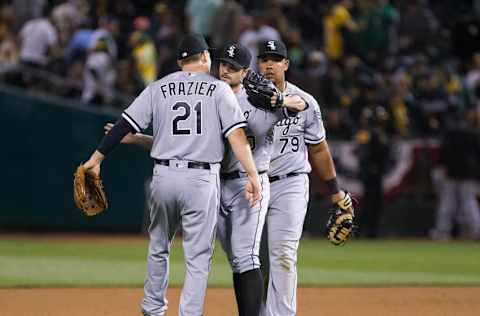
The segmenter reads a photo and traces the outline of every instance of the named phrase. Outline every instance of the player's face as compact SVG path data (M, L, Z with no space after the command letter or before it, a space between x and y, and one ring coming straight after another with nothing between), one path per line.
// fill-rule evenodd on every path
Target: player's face
M246 70L244 69L237 69L228 63L221 62L219 66L219 75L220 79L228 84L232 87L238 86L243 80L246 74Z
M283 82L285 78L285 73L288 69L289 64L289 60L277 55L267 55L258 59L258 64L259 72L266 77L271 80L276 84L279 84Z

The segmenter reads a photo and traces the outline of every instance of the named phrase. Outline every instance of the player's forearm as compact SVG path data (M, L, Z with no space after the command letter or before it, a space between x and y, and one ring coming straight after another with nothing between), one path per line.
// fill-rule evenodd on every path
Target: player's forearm
M130 123L123 118L120 118L104 137L97 148L97 151L105 156L119 144L124 137L130 133L135 132L134 128L130 125Z
M290 95L292 96L285 96L283 106L285 107L290 111L295 112L299 112L303 111L307 108L307 104L304 99L303 100L300 96L294 95Z
M257 173L257 171L249 143L246 137L244 130L242 128L238 128L232 132L227 138L231 146L233 152L235 156L239 161L249 176L255 176Z
M322 141L321 143L309 146L309 152L310 160L312 164L317 171L318 175L321 180L325 181L329 191L330 197L333 203L337 202L343 198L345 193L343 191L339 190L336 178L336 172L333 160L328 145L327 141Z
M320 144L310 145L309 150L310 161L317 171L320 178L325 181L336 177L336 173L333 160L327 143L326 141L322 141Z
M138 133L134 135L133 134L134 140L134 144L138 145L150 151L153 145L153 136Z

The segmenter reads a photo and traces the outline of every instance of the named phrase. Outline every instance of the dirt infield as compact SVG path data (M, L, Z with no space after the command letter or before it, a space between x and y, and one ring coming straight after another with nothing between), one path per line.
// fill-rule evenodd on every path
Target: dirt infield
M463 288L415 287L411 288L305 288L299 289L298 298L298 316L305 316L340 315L371 316L419 315L424 316L460 315L465 316L480 315L480 287ZM100 289L75 288L71 289L0 289L0 316L127 316L140 315L138 305L142 295L142 289L132 289L118 288ZM207 297L206 310L206 316L222 316L235 315L236 311L232 289L209 289ZM168 293L171 306L167 315L176 315L179 289L170 289Z

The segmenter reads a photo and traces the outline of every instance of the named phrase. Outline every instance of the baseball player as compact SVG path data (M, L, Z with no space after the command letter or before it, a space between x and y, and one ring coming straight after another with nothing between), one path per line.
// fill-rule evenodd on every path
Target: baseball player
M221 80L229 84L236 96L247 121L246 133L252 149L255 162L260 175L262 187L262 194L259 204L251 206L241 193L246 181L246 172L229 148L222 163L221 176L221 207L218 222L218 235L223 248L227 255L233 272L233 281L239 314L241 316L259 315L263 294L263 283L259 258L260 242L269 200L269 181L267 173L273 148L273 126L282 116L281 110L270 112L258 109L247 100L247 95L242 85L242 81L247 73L251 60L251 54L245 46L238 44L229 44L222 48L219 59L219 75ZM305 102L299 96L290 96L284 99L283 106L293 111L299 111L305 109ZM275 103L275 98L271 101Z
M311 170L308 155L318 171L320 178L326 182L333 203L351 204L350 196L338 188L333 161L329 151L319 105L312 96L289 82L285 81L285 73L288 69L289 63L286 46L282 41L270 40L261 44L258 57L259 71L269 79L286 95L296 94L302 97L306 102L308 106L305 111L295 113L283 109L284 118L275 124L274 135L274 148L268 173L270 182L270 198L269 207L266 219L266 232L265 236L267 243L263 242L262 246L268 244L268 251L262 249L262 253L268 253L268 259L261 263L264 274L269 277L265 309L262 314L270 316L287 316L296 314L296 298L297 276L296 266L298 246L302 231L309 197L309 181L308 174Z
M212 256L219 203L219 177L220 163L223 158L226 138L248 176L245 181L245 198L253 206L261 199L261 181L257 172L248 141L242 128L246 123L236 99L228 85L210 75L211 60L205 40L199 35L190 34L183 38L179 47L177 59L182 70L171 74L149 85L124 112L121 119L109 131L84 167L99 175L101 161L126 134L139 132L153 123L153 140L150 154L155 163L151 185L151 224L149 228L150 241L149 246L147 272L144 289L145 295L141 305L143 314L153 316L164 315L169 303L165 297L168 281L168 264L171 241L180 226L183 232L183 245L187 269L180 300L179 315L203 316L203 306Z

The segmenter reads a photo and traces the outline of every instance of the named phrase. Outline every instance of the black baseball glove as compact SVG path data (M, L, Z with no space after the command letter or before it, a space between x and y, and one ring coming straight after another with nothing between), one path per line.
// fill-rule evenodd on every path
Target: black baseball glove
M274 83L262 75L255 72L251 70L249 70L243 81L244 87L248 96L248 101L255 107L263 110L272 112L283 105L284 99L282 93L275 87ZM271 99L275 94L277 97L275 104L272 105Z
M357 227L354 223L354 215L349 210L353 210L353 206L352 199L349 193L345 191L345 197L337 203L334 206L329 212L329 217L327 223L327 239L333 244L337 246L342 245L351 237L357 228Z

